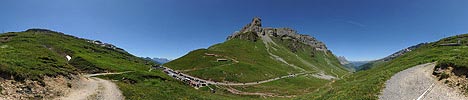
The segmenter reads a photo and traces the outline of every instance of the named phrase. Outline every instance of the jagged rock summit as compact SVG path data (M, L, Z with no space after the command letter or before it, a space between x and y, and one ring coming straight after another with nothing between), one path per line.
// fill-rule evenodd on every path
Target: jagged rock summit
M252 41L256 41L259 36L264 36L266 35L272 37L280 37L283 39L292 39L293 41L297 41L305 44L315 48L316 50L323 51L328 51L328 50L324 43L318 40L313 37L308 35L300 34L297 31L290 28L280 28L262 27L261 21L263 21L258 17L254 17L250 23L244 26L241 30L234 33L227 38L228 40L236 38L252 40Z

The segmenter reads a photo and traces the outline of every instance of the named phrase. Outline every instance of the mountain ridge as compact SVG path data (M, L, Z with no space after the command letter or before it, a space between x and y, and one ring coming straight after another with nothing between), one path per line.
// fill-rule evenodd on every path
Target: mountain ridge
M231 35L227 37L227 40L233 39L247 32L255 32L257 36L263 36L267 35L269 36L280 37L286 39L290 38L291 39L295 40L308 45L315 48L317 50L324 51L328 51L328 50L324 43L320 41L309 35L307 35L301 34L294 30L290 28L277 28L265 27L267 28L262 27L261 20L259 17L254 17L251 22L243 27L240 31L236 32L235 32Z
M324 76L338 79L349 72L341 65L336 57L328 50L323 42L319 41L312 36L300 34L296 31L289 28L262 28L261 18L255 17L246 25L236 32L227 37L225 42L213 45L206 49L201 49L195 50L184 56L165 64L164 66L177 70L196 77L223 82L223 81L232 82L248 82L260 80L264 80L278 76L303 72L310 72ZM260 71L248 70L240 71L239 69L254 69ZM221 59L226 61L218 61Z

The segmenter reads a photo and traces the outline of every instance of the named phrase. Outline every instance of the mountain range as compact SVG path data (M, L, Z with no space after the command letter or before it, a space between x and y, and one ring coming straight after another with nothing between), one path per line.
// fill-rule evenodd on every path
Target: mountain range
M160 64L162 64L172 61L167 58L152 58L152 60Z
M409 75L399 75L400 72L407 72L415 66L434 65L433 67L423 71L431 74L422 74L434 79L434 84L446 87L463 95L468 93L466 90L468 86L466 78L468 66L468 34L462 34L445 38L432 42L418 44L401 50L387 57L373 61L349 61L344 57L336 56L329 50L325 44L314 37L302 34L291 28L279 28L265 27L260 18L256 17L247 24L226 38L224 42L213 45L205 49L196 49L181 57L171 61L163 58L149 58L137 57L114 45L97 40L85 39L46 29L30 29L20 32L9 32L0 34L0 99L4 100L17 99L59 99L64 98L81 99L103 99L111 97L116 99L149 100L162 99L166 100L179 99L242 100L263 99L338 100L359 100L378 99L382 97L390 97L394 95L386 95L381 91L402 89L388 87L390 81L393 76L404 77L396 79L408 79L420 73L410 71ZM426 88L412 88L417 85L408 85L409 90L426 91ZM405 95L396 93L394 99L399 99L398 96ZM203 86L194 83L207 83ZM447 95L442 93L436 95Z
M252 19L253 20L238 31L227 37L225 42L213 45L207 49L200 49L192 51L188 54L182 57L165 64L163 65L165 66L199 78L221 82L254 82L284 76L291 74L309 73L318 77L314 77L326 81L330 81L330 79L338 79L350 73L339 62L332 52L328 50L324 43L311 36L300 34L296 31L290 28L277 28L263 27L261 18L256 17Z

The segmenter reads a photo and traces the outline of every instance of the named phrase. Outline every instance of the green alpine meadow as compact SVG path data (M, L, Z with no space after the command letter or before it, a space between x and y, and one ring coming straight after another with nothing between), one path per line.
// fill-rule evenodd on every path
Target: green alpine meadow
M203 0L191 1L169 0L114 0L110 1L94 0L74 1L52 0L0 0L0 100L468 100L468 16L467 1L454 0L438 1L429 0L421 1L394 0L390 1L360 0L299 0L289 1L267 0Z

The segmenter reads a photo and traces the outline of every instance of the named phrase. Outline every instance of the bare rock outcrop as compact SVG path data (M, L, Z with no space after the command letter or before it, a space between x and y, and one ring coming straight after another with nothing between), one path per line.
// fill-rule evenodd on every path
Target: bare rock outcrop
M244 33L252 32L259 36L261 35L264 36L266 35L274 37L279 37L282 39L290 39L294 41L302 43L312 47L320 51L328 51L328 50L324 43L318 40L313 37L308 35L300 34L297 31L290 28L276 28L266 27L262 27L261 21L263 21L258 17L254 17L250 23L246 25L239 31L234 33L226 39L228 39L228 40L236 38L240 38L251 37L253 35L245 36L247 34ZM249 38L247 39L251 39L253 38Z
M67 93L71 87L73 87L77 84L76 76L68 77L61 76L58 76L54 77L46 77L41 81L31 80L19 81L7 79L0 78L0 86L1 90L0 95L0 100L28 100L33 99L38 100L45 99L43 100L51 99L56 97L61 96Z

